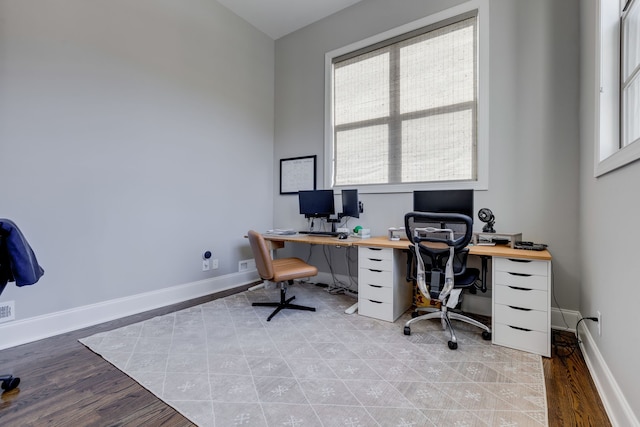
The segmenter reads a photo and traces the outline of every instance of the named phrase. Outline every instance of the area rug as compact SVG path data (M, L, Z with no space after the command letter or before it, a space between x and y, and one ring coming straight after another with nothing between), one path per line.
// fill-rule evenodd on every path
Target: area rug
M458 323L458 350L450 350L447 345L448 336L437 321L423 321L412 325L410 337L403 334L403 325L410 317L409 313L392 323L343 312L355 301L350 297L329 292L312 284L296 284L288 290L298 304L316 307L317 312L284 310L267 323L272 308L251 306L253 301L278 301L279 289L247 291L118 329L81 339L83 344L135 380L197 425L215 427L242 426L263 427L478 426L548 426L547 405L541 357L495 345L483 340L478 330Z

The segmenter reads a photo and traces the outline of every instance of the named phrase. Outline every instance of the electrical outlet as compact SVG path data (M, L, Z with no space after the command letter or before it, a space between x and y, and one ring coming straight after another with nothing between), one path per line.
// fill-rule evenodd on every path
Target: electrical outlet
M598 336L601 336L602 330L602 317L600 311L597 311L597 320L598 332Z
M238 271L241 272L245 271L254 270L256 269L255 260L253 259L246 259L248 260L243 260L239 261L238 266Z
M210 260L208 259L204 259L202 262L202 271L206 271L210 270Z
M211 269L215 270L216 268L217 270L219 266L218 259L212 259L211 262Z

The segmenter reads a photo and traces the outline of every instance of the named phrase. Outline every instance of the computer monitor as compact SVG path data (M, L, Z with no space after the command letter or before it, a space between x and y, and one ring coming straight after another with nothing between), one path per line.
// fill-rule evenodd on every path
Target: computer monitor
M354 218L359 218L360 209L358 197L358 193L357 189L349 189L345 190L342 190L342 216L346 216Z
M333 190L307 190L298 192L299 200L299 212L307 218L327 218L335 213L334 199Z
M422 191L413 191L413 210L419 212L456 213L467 215L473 220L474 216L473 190L426 190Z

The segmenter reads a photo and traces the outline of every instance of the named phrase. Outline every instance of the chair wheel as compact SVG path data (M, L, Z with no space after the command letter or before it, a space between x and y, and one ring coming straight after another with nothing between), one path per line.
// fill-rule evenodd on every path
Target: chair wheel
M492 336L491 332L485 331L483 331L482 334L482 338L485 340L491 340Z
M2 383L1 388L6 391L9 391L14 389L18 386L20 382L20 378L16 377L12 377L5 379Z
M414 318L418 317L420 315L418 311L414 311L411 313L411 317Z
M448 347L452 350L453 350L457 349L458 345L457 342L449 341L448 342Z
M409 336L411 333L410 328L409 326L405 326L404 329L404 335L405 335Z

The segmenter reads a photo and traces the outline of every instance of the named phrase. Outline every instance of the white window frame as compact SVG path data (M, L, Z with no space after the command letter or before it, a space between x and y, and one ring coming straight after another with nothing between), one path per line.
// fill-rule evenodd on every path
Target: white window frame
M597 29L596 50L596 62L595 66L597 86L595 128L596 138L594 160L594 176L598 177L615 170L640 159L640 140L621 148L620 83L621 76L620 67L621 59L620 52L621 42L620 19L625 0L620 1L610 0L597 0L595 29Z
M477 126L477 175L476 180L420 183L378 184L362 185L357 187L360 193L385 193L408 192L415 190L438 189L463 189L488 190L489 116L489 0L472 0L465 3L349 45L326 53L325 58L325 137L324 188L343 188L333 184L334 153L332 101L333 73L333 58L349 53L400 35L453 17L474 10L478 10L478 49Z

